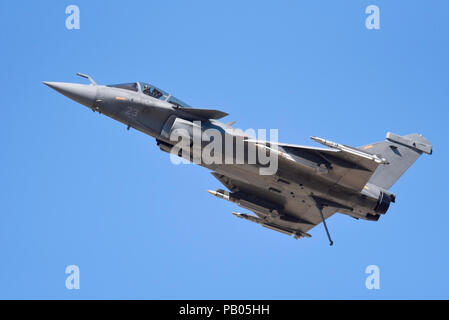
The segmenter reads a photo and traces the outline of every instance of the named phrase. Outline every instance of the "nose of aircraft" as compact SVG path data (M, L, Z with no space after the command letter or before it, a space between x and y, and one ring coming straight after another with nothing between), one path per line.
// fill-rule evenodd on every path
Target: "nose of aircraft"
M90 108L94 105L97 92L96 86L91 85L79 84L75 83L53 82L42 82L46 85L73 100Z

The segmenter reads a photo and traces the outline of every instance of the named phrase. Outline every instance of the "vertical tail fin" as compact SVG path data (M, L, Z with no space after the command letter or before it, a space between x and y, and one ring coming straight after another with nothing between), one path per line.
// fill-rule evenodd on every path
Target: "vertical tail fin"
M389 164L380 165L371 177L368 182L388 190L402 175L417 159L423 152L427 154L432 154L432 146L428 140L419 134L412 134L401 136L388 132L385 141L375 143L359 148L373 154L379 155L388 160Z

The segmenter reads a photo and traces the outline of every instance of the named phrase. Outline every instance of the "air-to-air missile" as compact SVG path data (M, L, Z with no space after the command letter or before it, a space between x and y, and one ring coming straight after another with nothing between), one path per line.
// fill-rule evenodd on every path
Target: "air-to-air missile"
M249 200L250 196L240 193L231 193L223 190L223 189L219 189L215 191L211 190L208 190L209 193L221 199L235 203L242 208L250 210L259 214L259 215L272 217L275 218L279 217L279 212L274 208L270 208L268 204L262 202L264 201L256 198L252 197L254 199Z
M287 228L283 228L279 226L273 225L270 224L266 219L262 219L254 216L242 213L236 212L232 212L232 214L239 218L247 220L258 224L269 229L283 233L289 235L293 235L295 239L298 239L304 237L311 237L311 235L307 233L297 230L290 230Z
M180 156L211 170L213 174L230 192L221 189L208 192L217 197L232 202L256 214L233 213L238 217L298 238L310 236L307 232L322 221L331 245L332 244L325 220L338 211L357 219L376 221L385 214L396 197L389 189L422 153L432 154L432 144L420 134L399 135L387 133L386 140L359 147L353 147L316 137L310 137L327 148L322 148L282 143L275 141L264 141L234 128L234 122L223 123L218 120L228 115L224 111L213 109L194 108L161 89L144 82L138 82L110 85L98 85L89 75L77 74L89 80L90 84L54 82L44 82L44 84L75 101L99 113L121 122L129 129L133 128L155 138L158 146L163 151ZM242 163L237 162L197 161L190 151L201 150L207 143L201 140L199 148L194 139L206 137L212 142L218 137L211 135L212 129L222 141L233 141L231 152L227 149L214 149L213 155L228 159L236 159L237 143L243 143L246 154ZM260 161L250 162L249 151L268 152L277 165L271 173L260 173L268 165ZM184 153L177 149L179 140L194 141L187 146L189 152Z
M318 137L313 137L312 135L311 139L319 143L332 148L347 152L347 153L362 157L366 159L374 161L379 164L388 164L388 161L384 158L380 158L379 156L375 155L359 150L356 148L344 145L334 142Z

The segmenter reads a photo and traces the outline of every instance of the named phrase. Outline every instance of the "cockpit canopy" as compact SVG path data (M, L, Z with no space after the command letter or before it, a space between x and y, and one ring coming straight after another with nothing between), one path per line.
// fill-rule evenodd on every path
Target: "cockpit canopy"
M108 85L108 87L112 87L116 88L129 90L132 91L138 92L138 90L137 83L123 83L125 84L120 84Z
M166 92L150 84L143 82L137 82L133 83L129 83L109 85L107 87L111 87L128 90L136 92L140 92L151 97L164 101L166 101L178 107L191 108L189 105Z
M140 84L141 92L147 95L160 100L166 101L167 99L170 95L166 92L150 84L143 82L138 83Z

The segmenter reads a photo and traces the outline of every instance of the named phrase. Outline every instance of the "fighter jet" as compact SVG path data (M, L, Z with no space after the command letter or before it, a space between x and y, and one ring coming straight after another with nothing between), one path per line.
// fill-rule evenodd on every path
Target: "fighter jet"
M241 143L244 147L243 161L211 162L200 161L195 163L207 168L227 189L208 190L211 195L232 202L254 214L233 212L235 216L297 238L310 237L309 230L322 222L330 244L333 244L325 221L336 212L358 219L376 221L387 212L391 203L395 202L396 197L389 189L422 153L432 154L432 147L428 140L419 134L398 135L388 132L385 140L360 147L353 147L317 137L310 138L326 147L305 146L262 140L234 129L233 122L227 123L217 121L229 114L219 110L194 108L161 89L144 82L139 82L110 85L97 85L90 76L78 73L78 75L89 80L90 84L55 82L44 82L44 84L73 100L126 125L128 129L133 128L153 137L161 150L192 161L195 147L191 142L186 154L176 148L180 136L173 133L179 132L195 141L195 137L205 135L212 129L220 133L222 141L232 141L232 155L225 149L218 157L236 159L235 150ZM266 163L249 161L250 150L268 153L277 161L276 171L271 174L261 174L260 169L266 167ZM207 141L200 140L200 147L204 147Z

